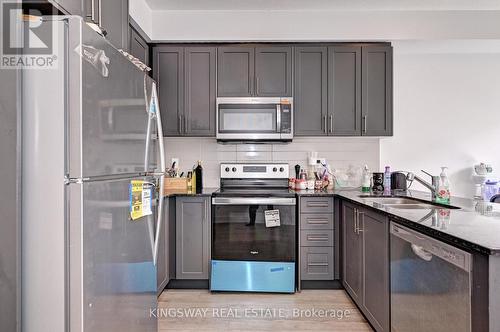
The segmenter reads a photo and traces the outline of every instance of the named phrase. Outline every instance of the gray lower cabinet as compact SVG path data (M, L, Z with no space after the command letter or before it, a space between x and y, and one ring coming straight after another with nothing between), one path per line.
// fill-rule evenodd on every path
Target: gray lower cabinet
M363 290L362 273L363 264L362 259L362 240L356 229L357 225L356 223L357 207L351 203L343 202L342 205L342 257L343 267L342 280L344 287L358 305L362 302L362 294Z
M390 325L390 293L389 284L390 280L389 269L389 222L386 216L345 201L342 204L342 250L343 266L342 281L345 288L373 326L378 331L389 331Z
M176 279L208 279L209 275L210 255L211 224L210 205L210 197L201 197L176 197Z
M164 136L215 136L215 107L216 85L216 48L207 46L192 46L188 47L159 45L153 48L153 76L158 83L160 108L162 117L163 131Z
M149 66L149 46L144 38L132 27L130 27L129 36L130 34L129 49L129 53L137 58L143 62L144 64Z
M294 72L294 132L296 136L323 136L327 135L327 106L328 100L327 79L328 47L298 46L295 47Z
M389 136L393 134L392 90L392 46L385 46L376 45L372 46L363 46L362 52L362 135L367 136Z
M299 258L300 274L300 280L334 280L334 246L333 201L333 197L321 196L308 196L300 198L299 236L300 242Z

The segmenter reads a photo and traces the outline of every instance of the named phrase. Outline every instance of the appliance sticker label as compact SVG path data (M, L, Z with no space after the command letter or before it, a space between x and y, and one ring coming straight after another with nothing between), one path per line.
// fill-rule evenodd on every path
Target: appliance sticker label
M136 220L144 216L151 215L152 213L152 185L144 181L138 180L132 180L130 184L129 190L130 204L130 215L132 220Z
M279 210L277 209L273 210L266 210L265 213L265 219L266 227L276 227L280 226L280 217Z

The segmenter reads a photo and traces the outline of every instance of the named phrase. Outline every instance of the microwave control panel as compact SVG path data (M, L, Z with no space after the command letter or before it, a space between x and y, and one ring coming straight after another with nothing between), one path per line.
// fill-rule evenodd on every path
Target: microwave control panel
M281 104L281 133L291 133L292 125L292 117L291 104L289 103L285 103Z

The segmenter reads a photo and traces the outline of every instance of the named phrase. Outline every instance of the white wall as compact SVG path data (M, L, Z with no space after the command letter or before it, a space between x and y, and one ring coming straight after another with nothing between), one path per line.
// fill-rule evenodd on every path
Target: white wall
M153 27L151 39L158 41L324 41L357 41L383 41L413 39L500 38L500 10L477 10L473 11L461 10L346 10L340 11L320 10L154 10L152 14Z
M479 161L489 162L500 172L500 40L495 41L450 41L428 42L407 41L394 43L394 137L381 139L381 166L389 164L395 169L411 170L418 173L421 168L438 175L440 166L449 166L452 185L452 194L465 197L473 195L472 166Z
M153 28L152 11L148 4L145 0L129 0L129 13L130 15L142 29L146 33L150 39L153 33Z
M290 174L294 174L293 166L299 164L306 168L308 152L317 150L319 157L327 158L327 162L337 169L347 169L350 165L362 167L365 163L372 169L379 168L380 158L379 138L337 138L333 137L325 138L306 138L296 137L291 144L226 144L228 145L218 144L214 138L165 138L166 162L171 163L171 157L180 158L180 170L186 172L199 160L203 160L204 174L204 187L219 187L219 163L224 162L287 162L290 166Z

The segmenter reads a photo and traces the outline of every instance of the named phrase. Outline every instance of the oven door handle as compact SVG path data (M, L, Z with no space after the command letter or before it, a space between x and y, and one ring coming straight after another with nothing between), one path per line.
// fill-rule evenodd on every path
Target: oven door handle
M264 197L266 198L250 197L234 197L230 198L226 197L216 197L212 198L212 205L287 205L291 206L296 205L296 198L288 198L278 197L270 198Z

